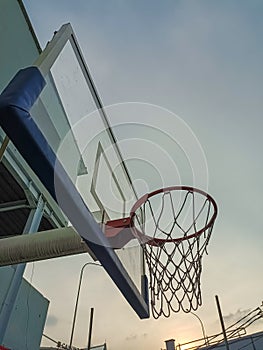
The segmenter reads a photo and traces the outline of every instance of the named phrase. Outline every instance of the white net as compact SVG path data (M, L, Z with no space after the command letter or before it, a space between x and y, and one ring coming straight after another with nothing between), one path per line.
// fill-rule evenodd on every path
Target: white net
M202 304L200 283L202 267L202 257L207 247L217 213L217 207L214 200L204 192L190 187L170 187L150 194L139 200L132 211L133 225L133 231L141 243L149 273L149 284L152 313L153 317L157 318L161 316L169 317L171 312L183 311L188 312L195 310Z

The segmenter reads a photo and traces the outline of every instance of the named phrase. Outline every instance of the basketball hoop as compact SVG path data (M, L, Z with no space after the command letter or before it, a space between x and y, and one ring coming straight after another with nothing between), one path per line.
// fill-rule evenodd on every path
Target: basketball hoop
M106 222L106 235L110 238L117 249L133 238L137 238L143 248L144 256L149 272L149 285L152 314L157 320L161 315L169 317L171 313L181 311L188 312L196 310L202 303L200 282L202 267L202 255L207 252L207 248L217 214L217 205L213 198L204 191L192 187L182 186L176 186L160 189L145 195L138 200L131 209L130 217Z
M161 189L145 195L136 202L131 211L131 226L133 233L139 241L143 249L150 276L149 285L151 301L152 314L155 319L161 316L169 317L171 312L177 312L181 310L188 312L195 310L202 304L200 282L202 267L202 257L207 248L217 214L217 205L213 198L202 190L184 186L177 186Z

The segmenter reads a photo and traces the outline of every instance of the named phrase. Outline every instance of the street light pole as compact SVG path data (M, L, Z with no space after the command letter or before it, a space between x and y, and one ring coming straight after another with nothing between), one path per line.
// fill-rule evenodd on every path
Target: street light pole
M190 313L196 317L199 321L201 326L202 331L204 340L205 340L205 345L209 345L208 341L207 343L207 338L205 333L205 329L203 323L201 319L198 315L193 312L190 311Z
M77 313L78 307L79 298L81 287L82 279L84 270L86 266L90 265L101 266L101 264L92 262L87 262L82 266L80 274L78 288L75 304L73 319L72 324L71 334L70 338L69 347L71 350L72 346L74 333L76 320Z

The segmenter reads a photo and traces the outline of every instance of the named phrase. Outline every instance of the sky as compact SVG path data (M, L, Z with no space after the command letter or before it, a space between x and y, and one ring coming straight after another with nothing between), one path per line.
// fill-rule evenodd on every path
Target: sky
M263 57L263 27L262 18L263 4L261 0L181 1L144 1L98 0L57 1L23 0L40 43L43 48L62 24L70 22L76 35L104 105L117 114L125 116L116 132L123 145L124 156L128 159L133 178L141 192L174 181L189 185L189 176L185 173L184 162L176 161L180 156L178 149L166 148L162 135L171 134L190 163L192 181L204 188L215 198L219 208L219 213L208 249L208 255L203 258L202 287L203 304L196 312L203 322L207 335L221 332L215 302L215 295L219 296L226 324L231 324L243 313L260 305L263 299L262 290L262 258L263 240L261 224L263 189L261 180L263 169L262 157ZM95 309L92 341L94 345L107 342L109 350L136 349L150 350L165 348L164 340L174 338L177 345L203 336L200 323L194 315L179 313L167 318L140 320L100 266L86 266L82 287L74 341L74 346L86 346L90 307ZM44 334L68 344L80 269L90 258L85 255L55 259L27 265L26 277L50 300L49 312ZM147 156L151 166L158 174L158 180L148 174L140 174L139 160L147 164ZM167 163L155 161L151 153L157 149L168 157ZM148 136L147 132L153 126L158 127L159 134ZM262 322L258 322L247 331L262 330ZM153 148L149 152L145 151L149 142ZM48 340L44 339L42 344L53 345ZM176 167L171 172L171 164Z

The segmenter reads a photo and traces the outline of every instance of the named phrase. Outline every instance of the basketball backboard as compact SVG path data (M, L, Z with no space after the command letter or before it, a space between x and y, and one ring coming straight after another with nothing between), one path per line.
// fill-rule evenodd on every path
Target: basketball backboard
M149 318L146 281L140 244L135 242L119 251L114 251L103 232L103 225L106 221L122 217L126 217L137 196L130 175L123 159L117 140L111 127L101 101L70 24L66 24L57 32L37 59L33 67L18 74L11 88L12 93L18 97L16 107L23 108L19 104L23 96L26 100L27 110L30 114L23 117L19 116L19 112L14 112L14 125L19 119L20 127L15 130L9 122L2 119L2 127L60 207L74 228L88 245L94 257L99 260L124 296L141 318ZM129 263L133 267L130 272ZM14 89L20 84L19 90Z
M136 193L127 168L121 154L118 143L107 117L102 103L74 35L71 26L69 24L62 26L60 31L56 33L53 39L37 60L35 64L40 70L45 78L47 84L31 111L31 115L72 180L76 185L84 200L98 222L105 221L125 216L136 199Z

